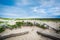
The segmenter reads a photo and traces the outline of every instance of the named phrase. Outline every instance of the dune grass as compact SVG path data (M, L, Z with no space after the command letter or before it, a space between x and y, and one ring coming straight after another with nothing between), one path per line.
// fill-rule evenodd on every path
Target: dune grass
M41 25L37 23L36 26L43 29L48 29L43 25Z
M29 22L24 23L27 25L25 26L33 26L33 23Z
M39 23L35 24L34 24L30 22L15 22L17 23L13 25L5 24L8 26L4 26L2 27L1 25L0 30L0 34L2 32L7 28L12 29L17 28L21 28L21 26L36 26L40 28L46 29L47 28L43 25L37 24Z
M17 28L21 28L21 26L36 26L40 28L46 29L47 28L43 25L38 24L40 23L35 24L31 22L16 22L16 24L12 25L8 24L7 23L5 27L5 25L0 27L0 34L2 32L7 28L12 29ZM3 23L2 21L1 23Z
M0 33L4 31L5 30L1 25L0 28Z
M0 20L0 24L5 22L1 21Z

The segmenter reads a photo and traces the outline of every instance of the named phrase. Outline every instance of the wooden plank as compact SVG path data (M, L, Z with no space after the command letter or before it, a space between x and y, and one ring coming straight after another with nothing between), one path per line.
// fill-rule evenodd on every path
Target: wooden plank
M38 35L41 35L49 38L55 40L60 40L60 38L59 38L55 36L44 33L40 32L37 31Z
M4 36L0 36L0 40L2 40L12 37L20 36L30 33L28 32L22 32L24 33L20 33L12 34Z

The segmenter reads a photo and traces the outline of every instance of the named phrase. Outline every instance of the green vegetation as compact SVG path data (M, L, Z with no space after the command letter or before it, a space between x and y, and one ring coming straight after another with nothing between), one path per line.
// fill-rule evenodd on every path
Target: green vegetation
M5 30L1 25L0 28L0 33L4 31Z
M23 25L25 23L23 22L16 22L15 26L16 24L17 26L18 27L19 27Z
M0 20L0 24L5 22L1 21Z
M17 20L40 20L51 21L60 21L60 18L14 18ZM0 17L0 19L9 20L15 19L13 18L4 18Z
M18 20L36 20L47 21L60 21L60 18L4 18L0 17L0 19L7 20L15 20L13 19Z
M58 18L18 18L15 20L36 20L47 21L60 21L60 19Z
M15 25L8 25L7 23L7 28L12 29L17 28L17 26Z
M16 24L12 25L10 25L6 23L7 27L6 28L13 29L13 28L17 28L23 26L36 26L40 28L46 29L47 28L43 25L38 24L38 23L34 25L32 22L16 22ZM60 19L54 18L16 18L15 21L18 20L39 20L44 22L45 21L55 21L57 24L57 21L60 21ZM2 27L0 27L0 28L0 33L4 31L6 29ZM0 19L7 20L14 20L11 18L0 18ZM5 22L1 21L0 20L0 24ZM60 28L60 27L59 26L59 28Z
M27 26L33 26L33 23L30 22L26 22Z
M45 29L47 28L43 25L41 25L41 28Z
M43 25L38 24L38 23L34 25L33 23L29 22L16 22L16 24L12 25L6 24L6 26L2 27L0 27L0 33L4 31L6 27L7 28L12 29L21 27L22 26L36 26L40 28L46 29L47 28ZM1 23L2 23L2 22L1 21Z
M37 23L36 26L40 28L46 29L47 28L43 25L41 25Z
M37 23L36 22L35 26L40 27L41 25Z
M0 18L0 19L7 20L12 20L12 18Z
M16 22L16 24L18 27L21 26L32 26L34 25L30 22Z
M11 29L17 28L23 26L24 23L22 22L16 22L16 24L12 25L7 24L7 26L10 30Z
M13 29L18 27L15 25L10 25L10 29Z

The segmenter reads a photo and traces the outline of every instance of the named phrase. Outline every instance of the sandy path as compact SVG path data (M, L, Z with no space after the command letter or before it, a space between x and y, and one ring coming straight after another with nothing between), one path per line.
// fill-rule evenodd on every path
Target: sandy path
M0 35L2 35L2 36L11 34L18 33L22 32L29 31L29 34L27 34L22 36L12 37L4 40L52 40L50 39L37 34L36 31L39 30L42 32L45 32L51 34L49 33L53 33L54 35L54 31L52 30L50 30L46 29L48 30L44 30L34 27L23 27L25 28L22 27L21 29L19 28L11 30L7 29L6 28L5 32L1 33ZM30 22L35 23L33 22L41 23L39 22L44 23L45 23L53 27L58 29L57 25L58 27L60 23L60 22L58 23L53 22L49 22L37 21L33 21L33 20ZM26 21L26 20L25 19L25 21ZM28 19L28 21L29 21L29 20Z
M25 27L21 29L22 31L24 29L25 32L26 30L30 32L29 33L25 35L14 37L8 38L4 40L52 40L50 39L37 34L36 31L40 29L36 27ZM42 29L41 28L41 30L42 30ZM6 34L6 33L5 32L5 34Z

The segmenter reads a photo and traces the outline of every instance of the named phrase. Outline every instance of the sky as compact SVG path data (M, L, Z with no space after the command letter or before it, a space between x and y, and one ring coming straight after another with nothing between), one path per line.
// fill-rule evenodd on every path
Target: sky
M11 18L60 18L60 0L0 0L0 17Z

